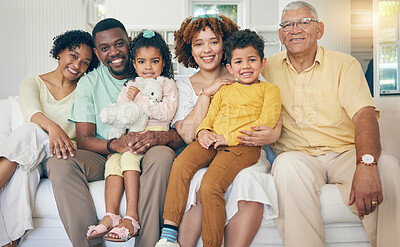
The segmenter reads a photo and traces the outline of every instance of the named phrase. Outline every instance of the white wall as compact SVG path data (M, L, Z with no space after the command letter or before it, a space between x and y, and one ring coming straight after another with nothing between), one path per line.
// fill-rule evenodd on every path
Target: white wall
M146 1L138 0L105 0L104 4L107 10L106 13L107 17L113 17L118 19L125 25L127 29L154 29L157 27L158 30L173 28L179 28L182 21L186 16L186 0L144 0Z
M79 29L84 30L86 25L86 0L0 0L0 23L2 23L2 27L0 43L2 50L0 58L0 99L5 98L11 95L18 95L19 82L25 77L29 75L36 75L48 72L56 68L57 64L55 60L51 58L49 52L52 47L52 38L68 30Z
M22 79L25 72L25 56L26 52L25 47L25 27L24 10L20 5L18 1L12 1L0 0L0 23L2 23L2 28L0 42L0 47L2 47L0 58L0 99L5 98L11 95L17 95L18 91L19 81Z
M48 56L53 37L67 30L91 28L86 24L90 18L88 8L92 2L103 3L107 10L107 17L114 17L121 20L129 29L136 29L153 28L158 30L175 28L179 28L182 20L187 16L188 0L61 0L0 0L0 21L8 25L3 25L2 36L0 44L3 49L0 58L0 98L18 94L18 86L21 79L28 75L45 73L56 67L56 63ZM307 0L316 7L326 27L324 36L320 43L329 48L350 53L350 0ZM278 28L282 9L290 0L243 0L250 13L246 20L246 26L241 27L253 29L259 27Z

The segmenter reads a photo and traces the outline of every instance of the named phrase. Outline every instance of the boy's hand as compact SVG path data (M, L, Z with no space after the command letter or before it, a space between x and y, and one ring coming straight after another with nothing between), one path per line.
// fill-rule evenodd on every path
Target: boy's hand
M139 89L133 86L130 86L127 93L127 98L133 101L134 100L136 96L140 91Z
M208 130L204 129L198 133L198 139L199 143L203 148L208 149L211 145L217 141L216 136L215 134Z
M226 140L223 135L216 135L216 141L214 145L214 147L215 149L220 146L226 145L227 146L228 144Z

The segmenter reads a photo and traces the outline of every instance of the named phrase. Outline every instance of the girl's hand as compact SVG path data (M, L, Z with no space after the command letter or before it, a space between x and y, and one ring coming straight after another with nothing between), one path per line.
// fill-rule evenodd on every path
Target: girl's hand
M53 157L55 152L57 158L61 159L62 158L67 159L68 157L67 153L69 152L72 158L74 156L74 152L76 148L71 141L68 136L62 129L59 125L55 124L51 128L50 127L48 132L49 134L50 156Z
M211 145L217 141L216 136L215 134L208 130L204 129L198 133L198 139L199 143L203 148L208 149Z
M224 79L218 78L218 79L213 82L213 83L203 90L204 91L213 95L219 90L221 86L225 85L229 85L237 81L233 80L227 79Z
M127 93L127 98L131 100L132 101L134 101L135 98L140 91L139 89L133 86L130 86Z
M227 146L228 144L226 140L223 135L217 135L215 136L216 140L216 143L215 141L214 147L215 149L220 146L226 145Z

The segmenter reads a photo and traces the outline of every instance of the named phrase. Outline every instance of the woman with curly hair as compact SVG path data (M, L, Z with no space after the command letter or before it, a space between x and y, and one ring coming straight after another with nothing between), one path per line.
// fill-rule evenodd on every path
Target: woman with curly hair
M33 229L32 216L32 209L36 188L40 180L41 175L45 175L45 165L49 157L55 156L60 159L68 159L68 154L74 157L75 143L75 124L67 120L72 106L75 88L80 77L85 73L94 69L99 63L93 51L94 45L91 35L85 31L75 30L66 32L54 38L53 46L50 52L51 56L59 61L56 70L37 76L30 76L22 80L20 84L20 103L25 124L15 129L0 148L0 246L17 246L19 239L29 230Z
M207 113L212 96L218 91L221 86L234 83L235 79L228 71L225 66L227 58L223 52L223 44L232 34L238 30L238 26L230 19L222 15L203 15L198 17L190 17L184 20L179 30L175 31L175 53L178 61L186 67L198 68L200 70L190 77L177 79L177 84L179 95L179 106L173 123L186 144L194 142L196 130ZM226 201L226 220L224 246L249 246L257 232L264 214L268 218L274 217L273 212L276 205L268 200L270 188L274 188L273 180L267 173L270 169L270 164L266 158L265 152L261 152L261 157L255 165L244 169L239 173L225 195ZM185 214L176 222L165 220L160 240L156 246L196 246L202 230L201 222L202 214L201 198L198 193L203 176L208 168L203 168L194 175L191 182ZM255 146L260 146L274 142L279 137L280 129L280 124L273 129L269 127L261 126L252 129L255 130L263 130L263 134L256 133L257 144L254 143L254 139L248 139L257 131L242 131L243 136L239 136L241 144ZM177 242L178 228L179 224L179 234Z

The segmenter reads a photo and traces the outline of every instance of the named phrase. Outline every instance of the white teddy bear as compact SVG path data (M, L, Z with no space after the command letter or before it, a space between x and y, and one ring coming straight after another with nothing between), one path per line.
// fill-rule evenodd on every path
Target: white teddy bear
M131 101L132 102L119 103L113 104L103 109L100 114L100 119L106 124L110 127L110 134L109 138L118 138L124 134L126 130L132 131L136 132L144 130L147 124L149 118L139 106L135 103ZM138 77L134 80L137 84L138 88L143 95L148 97L154 102L160 102L162 98L162 88L165 77L160 76L155 79L151 78L144 78Z

